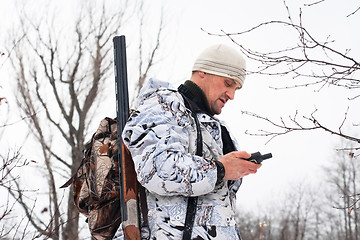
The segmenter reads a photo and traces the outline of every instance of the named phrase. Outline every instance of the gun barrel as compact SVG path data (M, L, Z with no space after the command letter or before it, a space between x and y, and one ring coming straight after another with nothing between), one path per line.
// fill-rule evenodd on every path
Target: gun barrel
M122 140L121 135L129 115L128 89L127 80L126 52L125 36L117 36L113 38L114 50L114 66L116 93L116 97L117 105L116 103L117 115L117 128L118 150L119 171L120 177L120 201L121 213L122 221L126 221L128 217L127 209L125 202L125 196L126 192L124 190L125 185L124 180L124 168L123 163L124 153L122 150Z

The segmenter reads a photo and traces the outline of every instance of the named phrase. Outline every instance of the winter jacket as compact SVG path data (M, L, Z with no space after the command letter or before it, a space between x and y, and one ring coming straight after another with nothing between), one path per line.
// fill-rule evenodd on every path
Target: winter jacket
M181 239L186 215L187 201L189 196L198 196L197 208L192 235L192 239L240 239L235 221L235 195L241 183L241 179L236 181L221 181L217 183L217 168L214 161L219 159L223 154L222 128L225 124L213 116L202 112L197 113L203 141L203 156L195 156L197 131L194 119L191 114L190 110L186 108L182 95L168 83L150 79L142 88L133 111L124 129L122 137L125 144L131 153L134 163L138 181L146 188L147 196L149 224L152 239ZM237 146L236 142L232 143Z

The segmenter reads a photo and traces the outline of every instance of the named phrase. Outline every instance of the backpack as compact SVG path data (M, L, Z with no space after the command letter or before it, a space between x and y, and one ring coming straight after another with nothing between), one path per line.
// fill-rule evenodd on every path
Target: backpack
M74 192L74 202L80 213L86 216L91 235L97 240L112 239L118 228L121 222L120 197L119 170L119 164L117 158L117 124L116 119L106 118L101 121L99 126L89 142L85 145L84 156L77 170L76 174L65 183L61 188L66 187L72 184Z
M98 240L112 239L121 223L119 171L119 166L117 154L117 123L116 119L106 118L100 121L99 127L85 147L83 159L75 175L66 182L61 188L67 187L73 183L74 195L74 202L80 213L86 215L91 235ZM145 239L149 239L151 234L148 225L148 210L146 200L145 188L139 184L133 187L138 197L137 202L140 212L134 211L127 215L131 222L140 220L141 230L141 239ZM183 239L190 239L194 218L196 213L197 197L189 197L186 215L185 227ZM179 90L184 99L185 104L190 110L195 120L197 132L197 148L196 155L201 155L202 151L202 138L200 128L200 124L197 118L192 101L186 97L180 89ZM128 240L140 239L136 229L123 227ZM130 167L136 179L136 175L133 164L132 166L125 166L127 172ZM126 147L124 149L130 155Z

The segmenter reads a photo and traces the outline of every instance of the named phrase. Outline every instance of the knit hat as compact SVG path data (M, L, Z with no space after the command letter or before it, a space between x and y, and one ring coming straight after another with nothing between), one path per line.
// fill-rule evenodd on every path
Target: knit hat
M237 81L242 85L243 85L246 73L246 64L245 60L239 52L232 48L223 44L218 44L209 47L202 52L198 57L195 62L193 66L192 71L202 71L208 73L233 79Z

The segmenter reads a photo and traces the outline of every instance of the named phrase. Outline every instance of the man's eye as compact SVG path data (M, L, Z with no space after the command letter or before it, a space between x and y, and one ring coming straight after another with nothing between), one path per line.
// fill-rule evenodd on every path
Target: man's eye
M232 85L231 84L229 81L225 81L225 85L228 87Z

